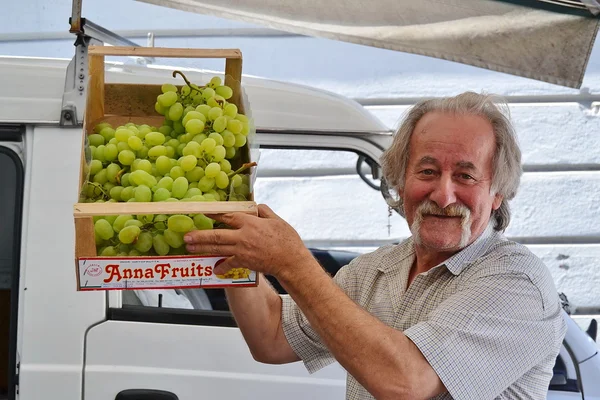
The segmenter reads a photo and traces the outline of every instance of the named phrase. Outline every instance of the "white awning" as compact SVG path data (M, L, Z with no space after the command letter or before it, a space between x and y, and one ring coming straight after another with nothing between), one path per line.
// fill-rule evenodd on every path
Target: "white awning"
M599 25L599 19L594 17L599 9L597 0L342 0L137 0L162 6L246 22L293 33L326 38L439 58L574 88L580 88Z

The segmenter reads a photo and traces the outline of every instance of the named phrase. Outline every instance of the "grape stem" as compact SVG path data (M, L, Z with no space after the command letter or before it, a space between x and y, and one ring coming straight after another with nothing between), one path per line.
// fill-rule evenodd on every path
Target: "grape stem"
M200 88L204 88L206 86L198 86L194 84L192 87L192 84L182 72L178 70L174 70L172 74L173 78L175 78L177 74L181 75L181 76L186 83L189 88L190 86L190 93L191 95L191 91L194 90L198 91Z
M245 163L238 169L227 174L228 177L230 178L237 174L241 173L248 169L257 165L257 163L255 162L251 162L249 163Z

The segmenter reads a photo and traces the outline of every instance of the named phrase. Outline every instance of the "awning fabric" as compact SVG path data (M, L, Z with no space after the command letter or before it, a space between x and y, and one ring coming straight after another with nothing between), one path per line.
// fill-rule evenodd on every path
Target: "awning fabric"
M439 58L574 88L580 88L599 25L597 0L520 0L284 0L137 0L157 5L251 23L278 30L310 36L320 37Z

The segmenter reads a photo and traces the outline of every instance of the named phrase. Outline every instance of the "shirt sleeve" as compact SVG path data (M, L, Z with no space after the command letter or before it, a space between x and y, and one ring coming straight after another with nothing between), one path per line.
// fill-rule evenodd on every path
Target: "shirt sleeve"
M336 361L332 354L322 342L319 336L310 325L306 317L294 301L289 295L282 295L282 327L287 340L295 353L303 362L309 373L313 373L329 365ZM346 292L345 288L348 278L349 280L348 267L343 267L337 273L334 278L334 282Z
M468 399L491 399L497 396L525 373L533 368L552 351L558 351L564 332L561 328L563 321L559 303L546 291L541 291L525 273L507 272L478 277L445 300L423 321L416 324L403 332L416 345L442 381L453 398Z

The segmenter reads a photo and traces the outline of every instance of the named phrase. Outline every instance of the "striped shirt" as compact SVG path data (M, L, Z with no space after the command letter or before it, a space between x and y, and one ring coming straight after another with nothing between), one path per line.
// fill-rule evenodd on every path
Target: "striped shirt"
M435 399L545 399L554 364L566 331L560 301L552 278L546 266L524 246L508 240L490 225L477 240L439 265L417 276L407 289L408 276L415 257L414 245L411 237L398 245L385 246L371 253L359 256L337 273L334 280L350 298L387 325L402 331L416 345L449 391ZM284 295L282 313L283 330L289 343L311 374L335 361L333 357L290 296ZM346 399L374 399L351 375L347 376Z

